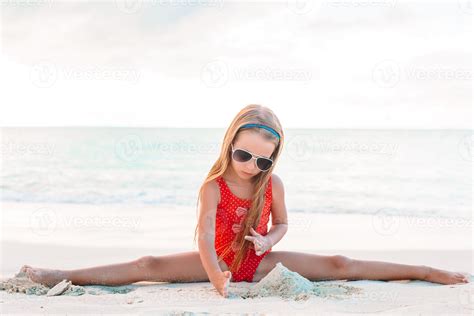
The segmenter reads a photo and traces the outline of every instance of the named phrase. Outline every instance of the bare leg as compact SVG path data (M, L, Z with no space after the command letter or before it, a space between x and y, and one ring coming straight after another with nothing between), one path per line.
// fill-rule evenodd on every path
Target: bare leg
M254 276L254 281L258 281L274 268L277 262L280 262L289 269L296 272L313 281L338 279L357 280L361 279L370 280L394 280L415 279L444 284L466 283L468 281L463 273L441 270L422 265L409 265L378 261L355 260L341 255L328 256L318 255L307 253L283 251L272 251L262 260Z
M379 261L354 260L350 259L347 268L348 279L397 280L422 280L436 283L447 284L468 283L467 277L461 273L437 269L423 265L422 266L401 264Z
M31 279L36 282L51 286L56 284L63 279L71 280L74 285L89 285L94 284L115 286L129 284L141 281L172 282L207 282L208 278L200 260L199 251L188 252L161 256L145 256L133 261L81 269L71 270L61 270L41 269L23 265L22 270L26 272ZM222 270L228 270L227 265L223 261L219 263Z

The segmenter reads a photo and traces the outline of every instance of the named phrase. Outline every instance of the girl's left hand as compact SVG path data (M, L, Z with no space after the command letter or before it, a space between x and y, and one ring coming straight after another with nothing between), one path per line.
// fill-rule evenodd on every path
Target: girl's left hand
M245 240L252 241L254 244L256 255L260 256L273 246L272 242L270 238L266 236L264 236L255 231L252 227L250 227L250 231L253 236L244 236Z

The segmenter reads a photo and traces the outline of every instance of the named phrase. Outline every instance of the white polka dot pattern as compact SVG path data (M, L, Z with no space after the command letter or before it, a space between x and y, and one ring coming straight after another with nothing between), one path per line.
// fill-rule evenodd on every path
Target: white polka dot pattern
M243 199L236 196L231 192L224 179L221 176L216 179L220 188L221 200L217 206L216 219L216 231L215 244L217 255L220 256L224 249L230 246L233 251L223 258L224 262L230 267L239 248L238 243L234 241L235 236L242 228L242 224L250 207L251 200ZM235 282L245 281L252 282L253 276L260 262L272 249L267 250L263 255L256 256L253 244L251 242L249 251L247 255L244 259L238 271L232 271L232 280ZM272 183L270 178L265 194L265 203L259 224L256 230L259 234L264 235L268 234L268 224L271 210L272 196Z

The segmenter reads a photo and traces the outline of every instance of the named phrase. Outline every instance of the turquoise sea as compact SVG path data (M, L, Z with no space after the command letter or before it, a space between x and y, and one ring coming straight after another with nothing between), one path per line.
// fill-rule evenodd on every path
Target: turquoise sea
M467 130L351 130L287 129L283 153L274 172L281 177L285 185L286 203L289 212L372 214L382 209L401 215L471 218L472 205L472 132ZM1 128L1 202L25 202L89 204L131 204L195 206L199 186L218 155L225 129L143 128L105 128L83 127L21 128Z

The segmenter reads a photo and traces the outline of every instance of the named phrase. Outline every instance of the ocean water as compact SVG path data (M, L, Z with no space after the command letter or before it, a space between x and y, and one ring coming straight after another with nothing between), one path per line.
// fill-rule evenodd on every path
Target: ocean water
M373 214L381 210L395 214L412 216L472 218L472 180L471 171L473 158L471 130L344 130L286 129L284 150L274 172L283 179L287 212ZM130 128L1 128L1 202L27 202L87 204L141 204L161 206L172 205L195 207L199 186L218 155L225 129Z

